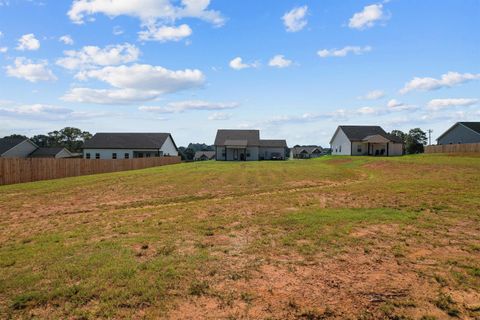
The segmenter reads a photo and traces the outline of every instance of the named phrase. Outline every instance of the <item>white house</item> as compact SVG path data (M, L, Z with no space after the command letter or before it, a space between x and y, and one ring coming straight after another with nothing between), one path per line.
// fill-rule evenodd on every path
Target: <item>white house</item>
M332 151L332 155L367 155L390 156L398 156L403 154L403 142L401 138L387 133L379 126L352 126L339 126L335 132L330 142Z
M221 129L217 131L214 146L215 144L216 161L247 161L270 160L285 160L287 153L287 145L286 140L268 140L260 139L260 134L259 130L235 130Z
M178 156L178 149L170 133L97 133L89 140L85 142L83 150L83 157L86 159L123 159L168 156Z
M0 141L0 157L7 158L26 158L39 147L28 138L2 138Z
M480 122L457 122L445 132L437 138L437 145L453 144L474 143L480 143Z

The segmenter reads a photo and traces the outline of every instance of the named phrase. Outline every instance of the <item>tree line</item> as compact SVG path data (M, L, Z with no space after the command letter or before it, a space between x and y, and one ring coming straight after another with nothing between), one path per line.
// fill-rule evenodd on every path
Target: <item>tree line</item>
M16 134L12 134L3 138L22 138L29 139L33 142L40 147L63 147L67 149L72 152L81 152L84 142L92 138L92 134L87 131L83 131L80 129L72 127L66 127L60 130L55 130L46 134L41 134L30 137L24 135Z
M409 154L416 154L424 152L424 147L427 143L428 139L427 138L427 133L419 128L413 128L407 132L403 132L400 130L393 130L390 134L401 138L404 144L404 153Z

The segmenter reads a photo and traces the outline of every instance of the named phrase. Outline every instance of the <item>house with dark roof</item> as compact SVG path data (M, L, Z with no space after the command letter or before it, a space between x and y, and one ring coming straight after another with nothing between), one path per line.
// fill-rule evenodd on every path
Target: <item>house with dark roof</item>
M437 138L437 145L455 144L476 143L480 143L480 122L457 122L451 127Z
M260 130L241 130L219 129L217 133L214 143L217 161L247 161L270 160L285 160L287 157L287 145L286 140L270 140L260 139Z
M215 151L199 151L195 152L193 160L195 161L199 161L214 160L215 158Z
M168 156L178 156L178 149L170 133L97 133L89 140L85 142L83 150L83 157L86 159L119 159L142 158Z
M326 153L322 147L318 146L296 146L290 149L290 156L294 159L305 159L316 158L325 155Z
M31 158L71 158L75 156L75 155L65 148L63 147L39 147L28 156Z
M363 155L386 156L398 156L403 154L403 150L404 148L402 139L396 136L388 134L379 126L342 125L338 127L333 136L330 142L332 151L332 155Z
M0 141L0 157L7 158L26 158L39 147L28 138L2 138Z

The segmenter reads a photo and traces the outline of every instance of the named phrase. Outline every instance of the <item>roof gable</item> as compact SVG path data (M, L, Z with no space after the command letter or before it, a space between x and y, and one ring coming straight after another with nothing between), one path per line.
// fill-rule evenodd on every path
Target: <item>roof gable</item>
M370 136L380 136L393 142L400 143L404 143L399 137L392 135L388 134L379 126L373 126L351 125L345 125L343 126L338 126L337 130L332 138L331 142L340 129L347 137L351 141L362 141L366 138Z
M84 145L84 149L136 149L160 149L170 135L169 133L96 133L91 139L86 141Z
M466 127L474 131L479 134L480 134L480 122L461 122L459 123Z
M51 156L55 156L61 152L64 151L71 155L71 152L66 149L67 148L59 147L40 147L30 154L30 157L34 157Z
M274 140L270 139L266 140L264 139L262 139L258 142L260 142L260 146L263 147L282 148L286 148L287 146L286 140Z
M437 141L441 139L442 138L453 129L458 126L461 125L477 133L478 134L480 134L480 122L457 122L448 129L436 139Z
M218 129L214 144L217 146L225 146L227 141L246 141L248 146L260 146L260 135L259 130L240 130Z
M29 139L23 138L4 138L0 139L0 155L1 155L11 149L23 142L27 140L29 141Z

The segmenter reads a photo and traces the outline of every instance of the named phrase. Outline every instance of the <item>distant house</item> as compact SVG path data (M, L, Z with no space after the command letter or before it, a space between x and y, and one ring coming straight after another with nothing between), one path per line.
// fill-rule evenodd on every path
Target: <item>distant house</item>
M325 155L326 153L322 147L318 146L296 146L292 148L291 149L291 157L295 159L305 159L316 158Z
M0 157L7 158L26 158L39 147L28 138L2 138L0 141Z
M215 151L196 151L194 157L194 161L199 161L214 160L215 158Z
M480 143L480 122L457 122L451 127L437 138L437 145L453 144L476 143Z
M349 126L339 126L335 132L330 142L332 151L332 155L365 155L388 156L398 156L403 154L403 142L401 138L387 133L379 126Z
M178 156L178 149L170 133L97 133L89 140L85 142L83 150L83 157L87 159L122 159L169 156Z
M65 148L61 147L42 147L38 148L29 155L29 157L34 158L70 158L75 156L75 155Z
M260 134L259 130L232 130L222 129L217 131L214 146L215 144L216 160L221 161L247 161L270 160L285 160L287 155L287 145L286 140L268 140L260 139Z

